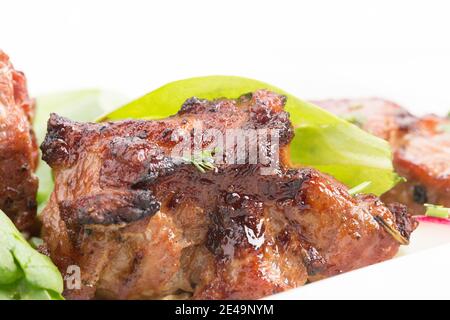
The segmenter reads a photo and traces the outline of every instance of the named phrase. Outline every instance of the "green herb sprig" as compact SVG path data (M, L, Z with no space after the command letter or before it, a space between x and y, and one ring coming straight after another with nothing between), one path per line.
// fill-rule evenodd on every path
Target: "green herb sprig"
M215 149L209 150L204 150L199 153L195 154L190 158L182 157L183 161L189 163L193 164L200 172L204 173L207 171L213 170L216 168L214 164L214 155L217 151L216 147Z

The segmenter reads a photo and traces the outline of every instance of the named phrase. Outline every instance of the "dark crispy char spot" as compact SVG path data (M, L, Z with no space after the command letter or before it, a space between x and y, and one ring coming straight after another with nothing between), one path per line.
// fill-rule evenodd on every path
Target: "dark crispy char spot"
M55 166L63 164L69 165L77 160L77 153L75 152L83 135L83 132L73 125L72 121L66 119L55 114L52 113L48 121L47 134L44 141L41 146L42 154L42 159L52 166Z
M289 114L281 109L286 104L286 97L274 94L273 93L270 97L263 100L256 95L252 95L252 105L250 108L250 118L255 128L259 129L263 128L268 129L275 129L279 130L279 139L281 145L287 145L292 139L294 134L293 129L289 120Z
M150 191L145 191L140 190L124 193L110 193L98 194L77 199L75 202L64 200L60 202L60 209L62 217L68 224L72 226L76 224L85 225L96 224L103 225L107 225L132 222L155 214L160 208L160 204L155 198Z
M421 185L415 185L413 188L413 199L416 203L423 204L427 203L427 192L425 187Z
M389 210L393 213L395 217L395 221L398 228L403 237L409 239L412 232L417 228L418 224L417 220L411 219L411 215L408 211L407 206L399 203L392 203L388 205Z
M204 99L200 99L196 97L192 97L185 101L178 113L178 115L181 115L189 113L194 114L202 112L204 109L205 104L209 104L209 101Z
M103 157L104 160L100 174L100 182L102 186L110 186L119 187L123 186L137 188L149 187L159 177L166 176L174 171L174 164L171 158L165 156L161 149L155 144L150 144L145 140L138 137L115 137L109 143Z
M327 267L326 262L326 261L317 250L317 249L312 246L305 241L304 241L302 246L302 250L303 262L304 262L307 269L309 275L313 276L323 271Z

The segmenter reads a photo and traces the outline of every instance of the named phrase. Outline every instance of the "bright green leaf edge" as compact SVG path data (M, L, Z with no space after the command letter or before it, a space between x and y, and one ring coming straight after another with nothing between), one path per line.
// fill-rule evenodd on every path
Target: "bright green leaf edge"
M371 185L366 188L365 192L379 195L391 189L397 182L398 178L393 169L391 148L387 142L368 133L348 122L310 103L301 100L272 85L252 79L233 76L207 76L176 81L168 84L99 118L98 121L110 121L126 119L160 119L175 114L186 99L194 96L206 99L215 99L223 97L236 98L246 93L261 89L267 89L287 96L288 100L285 108L290 114L291 120L295 128L295 136L291 144L291 160L293 164L311 166L331 175L348 186L354 187L366 181L372 181Z
M348 190L348 193L351 195L356 195L360 193L364 192L364 190L368 188L372 182L371 181L367 181L362 183L361 184L354 187Z
M0 271L0 300L11 299L53 300L58 300L63 299L61 294L63 290L63 280L59 271L49 258L34 250L24 238L14 225L4 213L0 210L0 246L1 250Z

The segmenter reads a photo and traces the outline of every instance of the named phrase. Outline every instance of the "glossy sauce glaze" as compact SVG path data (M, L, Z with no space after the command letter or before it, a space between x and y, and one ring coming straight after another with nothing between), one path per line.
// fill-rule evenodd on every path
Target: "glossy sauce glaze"
M186 295L194 299L254 299L299 286L312 281L388 259L396 254L399 244L377 221L377 217L407 238L416 226L402 205L388 208L375 196L350 196L345 187L331 177L310 168L290 168L288 164L289 146L293 133L288 114L283 111L286 98L263 89L235 100L221 99L210 101L193 98L187 100L177 115L158 121L125 121L98 124L74 122L54 115L50 118L47 137L42 146L44 159L55 171L55 189L43 215L45 240L48 251L63 273L70 264L80 265L83 285L80 290L65 290L67 298L88 298L139 299ZM230 163L230 152L247 147L236 144L232 150L217 151L215 140L205 132L212 128L224 134L230 129L260 130L267 129L278 130L280 154L273 162L252 163L250 155L246 156L242 164ZM214 166L205 171L192 161L180 161L172 152L183 140L175 133L183 128L192 139L188 145L193 146L195 139L195 125L202 120L201 146L213 150ZM259 149L271 150L271 146L250 135L250 145L257 145Z

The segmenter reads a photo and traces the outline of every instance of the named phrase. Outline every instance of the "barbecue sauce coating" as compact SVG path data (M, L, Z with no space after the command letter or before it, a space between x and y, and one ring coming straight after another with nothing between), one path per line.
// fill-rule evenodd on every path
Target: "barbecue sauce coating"
M54 169L55 189L43 213L44 237L49 254L64 274L70 264L81 267L82 287L78 290L65 289L65 297L76 299L155 299L169 297L189 297L193 299L256 299L326 277L392 258L400 246L373 218L378 216L407 237L416 226L400 204L390 210L375 196L349 196L346 187L329 176L310 168L291 168L288 160L289 144L293 136L293 128L284 109L286 97L261 89L234 100L224 99L209 101L196 98L188 99L177 114L166 119L154 121L129 120L105 123L76 123L53 114L49 120L47 137L42 146L44 160ZM202 121L202 147L210 148L218 142L204 131L212 128L224 134L230 129L278 129L280 153L279 161L251 163L250 157L245 157L243 164L233 164L228 149L221 154L215 147L214 169L203 172L190 162L180 161L172 151L188 137L176 134L182 129L195 139L198 121ZM250 145L268 148L260 139L250 136ZM233 151L238 151L246 146L235 144Z

